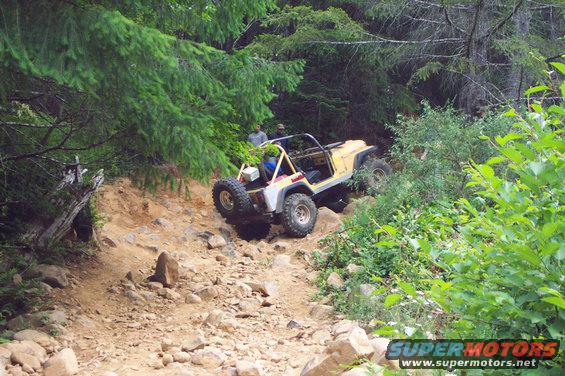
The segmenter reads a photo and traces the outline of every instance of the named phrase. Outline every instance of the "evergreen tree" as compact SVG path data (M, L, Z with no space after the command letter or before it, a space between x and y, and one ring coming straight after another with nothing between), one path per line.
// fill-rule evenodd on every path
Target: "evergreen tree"
M6 228L15 226L12 207L21 204L33 209L23 219L46 211L40 206L63 164L74 163L75 154L92 172L101 167L116 169L135 161L145 175L150 177L152 166L171 162L184 175L202 179L208 178L213 171L227 171L245 151L243 134L272 115L268 105L278 92L293 89L299 81L302 64L298 62L274 62L256 57L244 50L235 50L229 53L214 47L245 30L245 19L259 17L275 5L272 0L182 1L46 1L5 0L0 5L0 143L0 188L2 199L0 210L0 234L5 234Z

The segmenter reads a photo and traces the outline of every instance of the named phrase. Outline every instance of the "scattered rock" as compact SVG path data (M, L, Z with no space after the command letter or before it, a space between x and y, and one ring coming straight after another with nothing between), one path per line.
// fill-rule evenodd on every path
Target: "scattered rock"
M238 281L236 281L234 285L235 288L237 292L238 292L243 296L251 296L251 295L253 291L252 287L245 283Z
M45 348L52 344L51 338L45 333L30 329L26 329L18 332L13 335L13 339L19 341L32 341L36 343Z
M237 373L237 376L258 376L262 375L261 369L260 368L257 364L247 361L242 360L238 360L235 365Z
M310 360L304 367L299 376L324 376L336 374L340 371L340 367L334 358L330 355L318 355Z
M290 261L291 259L289 255L281 254L277 254L273 259L272 264L272 268L287 268L291 267Z
M181 297L180 293L168 288L163 288L159 290L158 290L157 294L160 296L170 300L179 300L182 298Z
M229 332L233 332L237 329L239 325L236 319L234 318L226 318L228 319L224 319L219 323L218 328L222 329L224 331Z
M270 295L263 300L261 305L264 307L268 307L276 305L276 299Z
M284 252L290 249L290 247L288 243L284 241L279 241L281 240L277 241L273 244L273 246L275 251L280 252Z
M306 277L309 282L311 283L315 283L317 280L319 275L318 271L313 271L309 273L308 273Z
M332 335L329 330L325 329L320 329L312 334L312 340L313 340L318 343L324 345L328 342L332 340Z
M123 237L123 239L124 241L130 244L135 244L136 242L136 237L135 233L131 232L127 234Z
M329 233L337 230L341 227L342 223L340 216L327 207L320 207L318 210L316 224L315 224L313 232L320 235L325 235Z
M111 238L107 236L104 236L101 241L103 243L111 247L117 247L117 245L115 241Z
M21 341L17 341L9 342L0 346L0 348L6 349L12 353L25 353L33 356L37 358L41 363L47 359L47 352L43 347L36 343L32 341L26 340Z
M156 294L150 291L141 291L140 293L143 298L148 301L152 301L155 300Z
M192 304L197 304L202 302L202 299L197 295L192 293L188 293L185 299L186 304L187 303Z
M39 282L39 286L43 292L47 295L51 295L53 291L53 288L49 285L43 282Z
M360 285L359 286L359 293L363 296L369 298L373 297L373 295L372 295L376 289L373 285L367 284L362 284Z
M165 367L169 364L174 362L174 359L172 355L170 354L164 354L162 360L162 362Z
M310 310L310 316L317 319L325 319L330 317L333 313L333 307L328 305L320 304L313 304Z
M68 376L76 374L79 371L77 359L73 350L69 348L65 348L44 363L44 370L45 376Z
M143 296L135 291L131 290L126 290L124 293L124 294L127 298L131 300L135 303L139 304L145 302L145 300Z
M225 361L227 357L222 351L216 348L212 347L207 347L199 351L198 349L192 356L192 363L200 365L209 370L214 369L221 366Z
M183 351L187 352L191 352L205 347L207 343L202 333L198 332L195 332L190 338L182 343L181 348Z
M221 310L217 309L211 311L208 315L205 320L205 323L208 324L215 326L218 326L222 320L225 316L225 312Z
M142 282L143 280L143 276L139 271L135 270L132 270L128 271L125 277L126 277L126 279L134 283L138 284Z
M158 257L154 275L150 277L150 281L162 283L164 287L173 287L177 284L179 277L179 264L167 251L163 251Z
M227 244L226 240L222 236L218 235L213 235L208 238L207 243L209 249L221 248L222 247L226 246Z
M219 292L217 287L213 286L207 286L197 291L196 294L197 295L203 300L210 300L219 296Z
M350 332L341 334L336 337L333 342L330 343L326 349L326 353L331 354L339 364L349 364L356 359L365 358L369 358L373 355L375 351L364 330L359 327L354 327Z
M12 363L21 365L23 369L24 368L29 367L33 370L38 371L41 369L41 364L38 358L32 355L26 353L18 352L12 352L10 359Z
M55 265L51 265L42 264L35 266L31 272L32 276L37 276L44 282L52 287L60 288L64 288L68 286L69 282L67 278L67 273L65 269Z
M245 282L245 285L246 284L252 288L252 291L259 292L263 295L266 296L271 296L275 297L278 296L278 287L276 283L277 282L272 281L254 282L250 281L252 282Z
M335 337L336 337L344 333L348 333L356 327L359 325L354 321L348 320L341 320L333 325L332 328L332 332L334 336Z
M348 273L349 274L351 275L362 271L364 268L361 266L351 263L347 265L346 269Z
M183 363L190 362L191 360L191 354L187 353L189 352L180 351L182 352L177 352L173 354L173 360L176 362Z
M377 337L370 340L370 343L373 348L374 353L371 359L376 364L389 367L390 369L394 369L396 370L400 369L398 360L388 360L385 356L390 340L385 338Z
M287 328L294 329L299 329L303 327L303 325L299 323L300 322L294 320L290 320L287 324Z
M148 282L147 286L150 290L155 291L157 291L163 288L163 284L159 282L151 281L152 282Z
M222 254L220 254L215 256L216 261L220 262L223 265L227 265L229 261L229 258L226 256Z
M161 226L165 228L169 228L172 227L172 223L168 220L164 218L158 218L153 221L154 224Z
M301 376L323 376L336 374L342 371L344 366L347 366L360 359L370 358L375 351L370 343L364 330L359 327L355 327L350 332L341 334L332 342L327 347L324 354L315 357L308 362L302 371Z
M344 282L340 275L335 272L331 272L326 281L327 285L336 289L340 289L344 287Z

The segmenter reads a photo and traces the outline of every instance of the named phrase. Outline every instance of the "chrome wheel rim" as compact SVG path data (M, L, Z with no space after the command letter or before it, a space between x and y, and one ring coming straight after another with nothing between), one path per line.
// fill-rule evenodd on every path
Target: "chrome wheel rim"
M219 197L221 205L226 209L231 211L234 207L234 203L232 195L227 191L221 191Z
M301 204L300 204L295 208L294 215L295 217L297 222L302 225L309 223L311 216L311 212L307 205Z
M368 179L369 183L370 186L374 188L379 188L380 187L382 182L386 177L387 175L385 171L381 168L375 168L371 173Z

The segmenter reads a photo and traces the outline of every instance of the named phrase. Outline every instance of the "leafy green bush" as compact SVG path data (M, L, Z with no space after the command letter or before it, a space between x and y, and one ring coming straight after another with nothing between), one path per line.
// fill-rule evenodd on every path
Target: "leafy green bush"
M427 329L448 338L551 338L563 340L565 329L565 286L563 278L563 261L565 254L564 187L565 178L563 128L564 108L552 105L545 112L539 103L531 103L532 112L521 115L512 110L505 115L516 120L511 131L503 136L481 136L485 149L494 151L494 155L485 160L490 153L481 154L464 167L459 175L454 172L442 180L444 187L456 187L457 179L465 181L461 198L449 201L444 198L456 193L442 194L443 200L435 200L421 210L407 206L381 219L377 215L384 212L378 203L397 186L390 184L385 196L377 197L375 208L360 212L347 223L349 230L332 240L326 266L341 271L348 262L355 262L366 267L365 272L348 278L345 291L333 291L336 303L342 310L380 325L379 333L396 337L407 336L423 337ZM352 293L359 282L371 282L377 286L372 299L358 300ZM405 173L425 171L405 164ZM414 328L415 323L426 323L428 327Z
M466 170L471 176L470 185L480 189L472 200L459 199L459 235L447 246L435 243L423 249L444 272L444 278L433 281L428 295L456 318L446 333L479 337L522 337L529 338L546 337L563 340L565 336L565 284L563 278L565 251L565 234L564 197L565 165L564 161L565 143L562 138L565 111L563 107L551 106L546 113L539 104L533 104L533 111L524 116L518 115L513 111L508 114L516 119L513 132L490 141L499 153L484 164L472 163ZM498 173L491 167L498 164L506 165L512 172L511 176Z
M20 280L15 278L19 270L21 270L25 267L29 267L30 261L21 257L14 257L8 262L3 255L5 250L3 245L0 248L0 261L2 261L0 268L0 328L4 325L7 319L21 312L26 311L34 307L39 302L39 298L43 297L43 293L39 287L37 280L31 279L26 279Z

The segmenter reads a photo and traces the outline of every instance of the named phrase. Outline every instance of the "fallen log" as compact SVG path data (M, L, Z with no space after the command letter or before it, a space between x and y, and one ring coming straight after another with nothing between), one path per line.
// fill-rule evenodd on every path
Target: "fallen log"
M60 214L55 218L47 223L33 223L22 239L34 249L43 249L53 242L60 240L72 230L75 220L79 214L84 209L91 197L101 185L104 180L103 170L100 170L94 175L89 184L83 184L82 175L86 172L78 163L66 171L63 178L51 196L59 195L63 191L68 191L68 199L51 199Z

